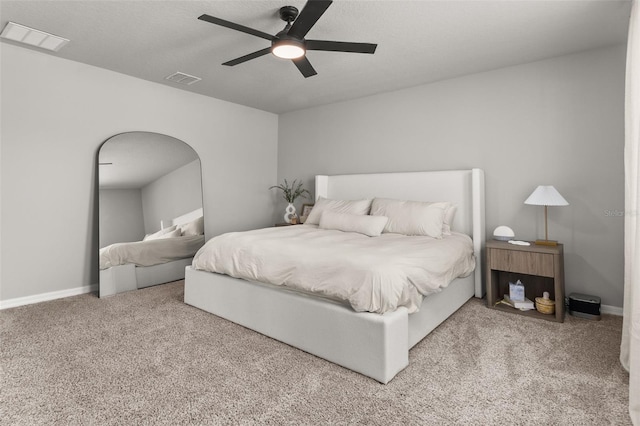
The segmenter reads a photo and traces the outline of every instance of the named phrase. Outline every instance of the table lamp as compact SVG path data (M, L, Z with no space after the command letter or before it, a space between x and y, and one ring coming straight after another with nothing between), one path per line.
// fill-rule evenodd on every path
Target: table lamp
M525 201L524 203L530 205L544 205L545 229L545 240L536 240L534 244L541 245L556 246L558 241L548 240L548 219L547 210L548 206L565 206L569 204L553 186L549 185L539 185L534 191Z

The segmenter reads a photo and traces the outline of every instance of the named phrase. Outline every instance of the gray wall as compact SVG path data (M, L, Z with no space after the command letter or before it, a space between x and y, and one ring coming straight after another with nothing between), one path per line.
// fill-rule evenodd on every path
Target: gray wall
M171 226L171 219L202 207L202 193L200 159L183 166L147 185L141 189L145 233L149 234L159 230L161 220L165 227Z
M187 143L197 152L202 162L205 221L207 239L222 232L268 226L275 212L272 195L265 188L277 182L277 115L180 90L4 43L0 48L1 120L0 138L1 142L0 177L1 182L0 301L87 286L98 282L98 240L96 167L97 152L101 143L116 134L133 131L147 131L169 135ZM33 267L33 258L25 255L35 248L46 256L38 256L38 267ZM265 212L256 216L255 211Z
M99 194L99 247L102 248L114 243L122 242L141 241L145 234L143 216L143 209L141 191L140 189L100 189Z
M615 213L623 210L623 146L624 46L601 49L459 78L278 116L2 43L1 54L0 205L0 300L75 288L96 283L98 246L96 158L100 144L115 134L131 131L149 131L170 135L193 146L202 161L204 204L207 239L224 231L256 228L280 221L284 205L278 193L265 189L283 179L303 178L311 190L315 174L448 169L479 167L486 171L488 233L501 224L510 225L523 240L543 236L542 208L522 204L537 184L553 184L572 205L550 209L550 234L565 244L567 289L601 296L605 305L622 306L623 272L623 218ZM45 253L36 269L25 255L35 244Z
M278 180L300 178L312 189L314 174L331 174L483 168L486 174L486 212L488 237L499 224L513 227L517 238L529 240L544 237L543 208L524 205L524 201L539 184L553 184L571 205L549 209L550 237L565 244L566 289L601 296L604 304L622 307L623 289L623 218L606 212L624 211L623 128L625 46L616 46L463 77L346 102L283 114L279 119ZM272 219L278 220L284 207L282 201Z

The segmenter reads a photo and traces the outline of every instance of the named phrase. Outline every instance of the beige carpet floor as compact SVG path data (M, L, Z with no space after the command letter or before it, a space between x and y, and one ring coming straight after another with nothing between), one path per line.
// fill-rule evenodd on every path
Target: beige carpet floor
M618 363L621 317L605 316L599 323L568 316L563 325L486 309L482 301L473 299L410 351L410 366L385 385L182 303L184 283L178 282L118 295L101 300L90 294L0 311L0 424L14 425L137 424L349 424L373 425L406 424L444 425L453 424L628 425L628 376Z

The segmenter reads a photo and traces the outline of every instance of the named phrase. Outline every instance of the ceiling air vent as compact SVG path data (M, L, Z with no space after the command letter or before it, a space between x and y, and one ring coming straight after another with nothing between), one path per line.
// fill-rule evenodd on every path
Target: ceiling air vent
M166 80L182 84L189 85L201 80L201 78L180 72L176 72L176 73L166 77Z
M69 42L69 40L49 33L12 22L8 22L0 35L3 38L41 48L53 51L57 51L62 47Z

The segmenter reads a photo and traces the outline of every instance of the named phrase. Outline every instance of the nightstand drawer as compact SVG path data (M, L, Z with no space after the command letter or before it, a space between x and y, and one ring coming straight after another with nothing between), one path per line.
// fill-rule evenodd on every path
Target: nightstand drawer
M490 249L490 263L489 267L492 269L518 273L548 277L554 277L554 254L548 254L522 251L495 249Z

